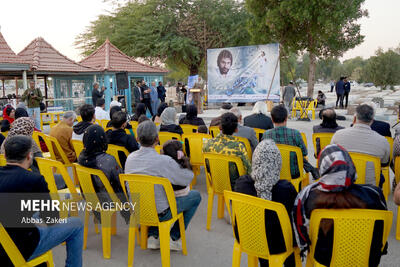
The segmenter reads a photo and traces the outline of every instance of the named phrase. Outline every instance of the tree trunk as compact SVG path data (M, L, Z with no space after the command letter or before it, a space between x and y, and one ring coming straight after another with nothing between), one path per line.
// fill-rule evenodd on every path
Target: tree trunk
M308 81L307 96L313 98L313 94L315 81L315 76L316 62L316 58L315 54L310 52L309 56L310 60L308 77Z
M189 69L190 71L190 76L197 75L199 72L199 65L193 64L192 64Z

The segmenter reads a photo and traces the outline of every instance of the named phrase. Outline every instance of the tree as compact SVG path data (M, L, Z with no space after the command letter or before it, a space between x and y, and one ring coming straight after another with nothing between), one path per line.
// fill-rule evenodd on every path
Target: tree
M399 48L395 49L390 49L385 52L381 49L376 50L376 55L369 58L366 65L363 69L363 78L365 81L374 82L375 86L379 86L383 89L386 89L389 85L392 89L394 85L400 84L400 53Z
M277 0L246 0L246 6L252 15L252 17L249 22L249 30L252 37L252 41L265 43L272 42L280 42L286 51L301 52L305 51L309 53L308 87L307 94L309 97L313 97L313 92L315 80L315 71L317 58L337 57L341 55L349 49L354 47L362 42L364 38L360 33L360 26L356 21L360 18L367 15L367 11L361 9L361 4L366 0L308 0L310 1L298 0L285 1Z
M131 1L119 7L109 15L101 16L83 33L77 37L76 45L83 49L83 54L89 54L107 38L128 55L143 58L151 62L160 60L173 65L184 66L190 71L190 75L198 74L200 66L206 62L207 49L241 45L247 45L250 38L246 28L246 22L249 16L242 3L232 0L149 0L145 1Z
M318 60L317 64L316 65L316 75L317 79L321 79L325 81L334 80L338 79L333 74L334 69L341 64L339 60L336 58L329 57L331 58L322 59Z

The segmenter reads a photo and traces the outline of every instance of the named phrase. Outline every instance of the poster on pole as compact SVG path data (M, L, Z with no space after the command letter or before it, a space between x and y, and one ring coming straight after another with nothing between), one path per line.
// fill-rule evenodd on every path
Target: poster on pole
M279 101L280 89L279 43L272 44L212 49L207 49L208 91L208 102L254 102L262 100L266 100Z

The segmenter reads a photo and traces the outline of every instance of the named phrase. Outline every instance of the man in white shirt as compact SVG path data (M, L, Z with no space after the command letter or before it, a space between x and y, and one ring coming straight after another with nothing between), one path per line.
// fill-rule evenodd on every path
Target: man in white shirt
M110 120L109 113L104 110L105 108L105 99L103 98L101 98L97 100L95 111L95 116L97 120Z

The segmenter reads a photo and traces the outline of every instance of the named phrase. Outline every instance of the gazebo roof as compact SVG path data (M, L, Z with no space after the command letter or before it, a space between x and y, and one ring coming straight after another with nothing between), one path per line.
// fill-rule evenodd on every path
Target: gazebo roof
M97 69L103 71L131 72L144 73L165 73L169 71L160 67L151 66L139 62L128 56L121 51L115 46L107 39L99 48L90 55L84 59L80 63L83 65Z
M2 63L9 64L24 64L24 63L28 64L29 63L25 62L24 61L21 57L17 56L9 46L6 41L1 32L0 33L0 64L4 64Z
M17 55L21 58L26 62L29 62L31 65L31 69L34 69L36 71L61 72L95 72L96 70L86 66L79 64L60 53L41 37L37 37Z

